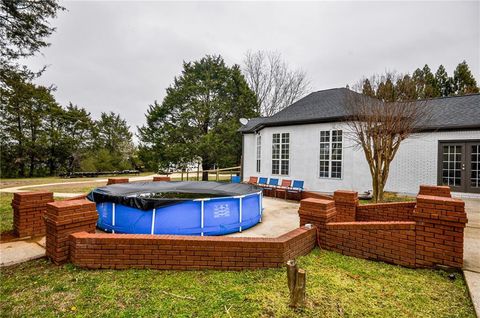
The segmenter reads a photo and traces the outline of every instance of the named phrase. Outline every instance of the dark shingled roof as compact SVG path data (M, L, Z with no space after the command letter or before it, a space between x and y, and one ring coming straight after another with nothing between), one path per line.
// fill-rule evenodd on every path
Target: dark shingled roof
M348 114L345 106L347 97L351 94L359 94L346 88L335 88L312 93L301 99L270 117L265 117L253 118L245 125L238 130L243 133L251 133L263 128L263 127L295 125L311 123L330 122L343 121ZM431 119L422 129L428 130L459 129L465 129L480 128L480 94L473 94L464 96L437 98L427 100L427 107L431 107L433 111Z

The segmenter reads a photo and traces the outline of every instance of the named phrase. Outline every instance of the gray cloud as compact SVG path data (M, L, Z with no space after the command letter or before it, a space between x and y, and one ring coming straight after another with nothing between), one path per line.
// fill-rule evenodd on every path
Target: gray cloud
M450 74L458 63L465 59L471 67L476 79L480 81L480 2L309 2L305 3L271 2L178 2L65 2L66 10L53 23L58 29L51 39L52 46L44 50L42 55L29 59L26 63L36 69L46 64L50 67L38 81L43 84L55 84L59 87L55 94L59 102L65 105L70 101L86 108L97 118L102 111L116 111L126 117L134 132L135 126L143 124L146 108L155 100L161 101L167 88L182 69L182 62L200 58L206 54L221 54L229 64L240 63L246 50L276 50L294 67L304 69L311 80L313 90L344 86L355 82L363 76L388 70L410 72L428 62L433 71L442 63Z

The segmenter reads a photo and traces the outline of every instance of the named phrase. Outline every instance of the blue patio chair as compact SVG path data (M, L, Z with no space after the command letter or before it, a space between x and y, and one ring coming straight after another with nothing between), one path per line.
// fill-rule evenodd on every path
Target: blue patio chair
M241 181L241 180L240 176L232 176L231 179L231 183L240 183Z
M287 199L297 200L301 200L301 192L303 191L304 185L304 181L300 180L294 180L292 185L288 190L287 188L287 193L286 195Z
M258 183L256 183L260 186L264 186L267 185L268 178L262 177L261 176L258 180Z
M270 178L268 185L265 186L263 191L266 197L267 196L275 196L275 190L278 186L279 182L279 179L277 178Z
M278 186L279 184L279 179L277 178L270 178L270 179L268 183L268 188L274 188Z
M304 181L300 180L294 180L292 185L291 188L294 189L299 189L297 190L302 191L304 187Z

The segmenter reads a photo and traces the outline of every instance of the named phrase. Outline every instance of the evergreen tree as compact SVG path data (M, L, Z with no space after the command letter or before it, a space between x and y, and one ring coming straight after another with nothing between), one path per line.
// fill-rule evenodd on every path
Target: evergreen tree
M438 86L434 75L427 64L426 63L422 70L423 76L424 85L423 92L423 96L420 96L420 98L428 98L439 97L440 95L440 91Z
M107 151L102 156L110 155L112 159L104 161L110 161L109 168L98 166L105 160L97 160L97 170L101 171L108 170L123 170L132 168L131 159L133 156L134 148L132 140L132 134L129 130L129 127L125 119L121 118L120 115L113 112L105 113L102 112L101 117L96 124L97 131L96 148Z
M256 115L256 99L253 92L249 88L238 66L228 67L221 56L206 56L200 60L183 64L182 74L174 79L174 83L167 89L167 94L162 103L151 105L146 115L147 124L139 129L139 136L141 143L142 158L148 158L150 163L159 167L166 167L172 165L180 167L196 162L201 162L203 170L211 169L216 165L229 165L238 164L241 151L241 138L237 131L240 126L239 118L243 117L250 118ZM203 179L207 179L208 175L204 172Z
M373 97L375 96L375 92L374 89L373 89L369 79L368 78L363 81L362 90L362 94L366 95L367 96Z
M413 72L412 77L412 79L415 84L416 90L416 96L418 96L418 98L423 98L424 95L425 97L424 91L425 85L424 74L422 69L418 68Z
M454 95L462 95L474 93L478 93L479 89L476 81L472 74L466 61L461 62L463 63L458 64L454 72L453 80L454 86Z
M451 95L453 91L452 83L452 79L449 77L445 68L443 65L440 65L438 69L435 74L435 80L436 80L439 91L439 96L444 97Z
M398 101L409 101L417 99L418 97L417 95L416 84L413 80L409 74L407 74L403 76L400 76L397 80L395 84L396 97Z

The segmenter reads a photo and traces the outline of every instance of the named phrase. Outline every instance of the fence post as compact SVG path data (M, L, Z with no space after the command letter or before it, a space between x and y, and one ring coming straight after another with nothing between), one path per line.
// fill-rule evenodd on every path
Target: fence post
M197 181L199 181L199 165L197 165Z
M216 175L216 181L219 181L219 169L217 166Z

